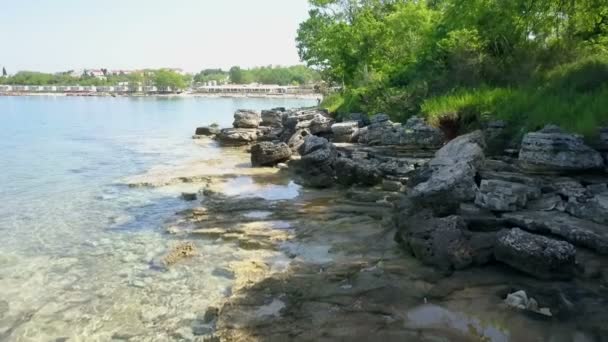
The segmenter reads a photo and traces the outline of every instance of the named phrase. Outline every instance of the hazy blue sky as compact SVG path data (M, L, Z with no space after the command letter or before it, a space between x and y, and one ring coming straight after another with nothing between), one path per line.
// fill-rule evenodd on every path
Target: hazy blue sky
M20 70L60 71L69 69L92 68L125 69L167 67L181 67L189 71L196 71L208 67L253 66L273 64L295 64L299 62L294 41L298 24L306 19L308 6L305 0L65 0L20 0L16 1L3 1L0 5L0 67L5 65L10 74Z

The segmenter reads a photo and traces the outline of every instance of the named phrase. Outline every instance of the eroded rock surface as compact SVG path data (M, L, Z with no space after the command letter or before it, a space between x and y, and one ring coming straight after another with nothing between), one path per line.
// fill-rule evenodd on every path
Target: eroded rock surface
M255 128L259 127L259 126L262 121L261 115L259 112L250 110L239 110L234 114L234 118L233 127L236 128Z
M252 146L251 151L251 162L253 166L274 166L279 163L289 160L291 156L292 152L288 145L284 143L262 142Z

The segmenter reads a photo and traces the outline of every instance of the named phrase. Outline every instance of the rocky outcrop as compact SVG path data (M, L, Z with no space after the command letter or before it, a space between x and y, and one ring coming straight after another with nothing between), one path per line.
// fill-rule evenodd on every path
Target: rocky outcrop
M212 136L216 135L220 133L220 129L218 126L212 125L210 126L205 126L196 128L195 135L202 136Z
M598 194L591 196L593 197L576 200L571 200L566 203L564 210L574 216L596 222L597 223L608 225L608 191Z
M234 118L233 127L236 128L255 128L259 127L260 123L262 120L260 113L255 111L247 110L239 110L234 114Z
M436 157L429 162L430 167L436 168L457 163L464 162L469 164L477 170L482 167L485 159L485 155L483 151L486 146L485 139L482 131L477 130L471 133L459 136L451 141L436 152L435 156Z
M440 148L444 140L444 136L440 130L427 124L424 119L416 116L409 118L403 127L404 131L400 140L400 145L404 145L411 148L430 149L435 149Z
M399 239L406 248L418 259L425 263L439 268L446 271L465 268L474 264L479 265L485 264L491 260L496 239L496 233L473 233L467 230L466 222L460 216L453 216L438 218L423 214L416 215L406 222L402 222L399 235Z
M356 121L348 121L340 123L336 123L331 126L331 130L333 134L333 140L336 142L343 142L347 143L354 142L356 137L359 130L359 123Z
M333 165L337 157L337 152L333 144L329 143L327 139L312 135L308 135L298 150L301 156L299 160L292 161L290 168L294 170L297 183L306 186L318 188L331 187L335 182L335 173Z
M337 182L343 185L349 185L360 184L370 186L376 185L382 182L381 173L376 166L369 161L365 160L356 160L340 157L342 158L337 158L334 164L334 169L336 174Z
M518 270L540 279L568 279L573 277L575 268L575 262L576 250L570 243L553 239L529 233L517 228L500 232L497 241L494 251L494 255L496 259Z
M393 123L387 114L378 114L370 118L370 125L361 129L359 138L359 142L370 145L399 145L403 134L402 124L397 123Z
M277 108L269 110L261 110L261 121L260 126L276 127L283 127L283 117L285 110L284 108Z
M253 128L230 128L226 129L222 129L216 138L221 144L231 146L240 146L249 144L254 142L258 140L263 134L261 130Z
M482 180L480 188L476 195L475 204L483 208L495 211L504 211L502 212L514 211L525 208L529 200L540 198L540 189L527 186L522 184L497 180Z
M322 114L316 114L310 122L309 127L311 133L316 135L327 134L332 132L333 120L327 116Z
M557 236L575 245L585 247L593 250L601 254L608 254L608 226L602 225L573 217L565 213L554 211L533 211L527 210L511 213L505 213L503 216L510 224L537 233Z
M288 139L287 144L292 151L292 153L299 153L299 149L304 142L305 138L308 136L312 135L310 131L307 129L302 129L298 130Z
M595 169L599 169L603 167L603 159L599 152L586 145L581 136L567 133L558 127L553 125L549 125L537 132L525 134L519 156L519 160L522 166L526 169L533 172L560 172L581 171Z
M262 142L252 146L251 151L251 160L252 166L274 166L279 163L287 161L291 156L292 152L288 145L284 143Z

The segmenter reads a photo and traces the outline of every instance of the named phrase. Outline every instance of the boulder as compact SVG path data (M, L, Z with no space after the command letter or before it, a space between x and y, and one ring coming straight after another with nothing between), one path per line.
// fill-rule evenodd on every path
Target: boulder
M237 110L234 116L233 128L257 128L262 120L260 113L255 111L249 110Z
M525 134L519 155L519 160L523 168L531 172L548 173L558 172L580 171L603 168L603 158L599 152L586 145L581 135L568 134L558 127L554 125L549 125L537 132Z
M355 121L358 123L358 127L360 128L366 126L370 124L370 120L368 116L366 114L360 113L350 113L352 114L348 115L348 120L351 121Z
M509 230L504 230L499 233L496 245L494 249L494 256L497 260L510 266L518 270L540 279L569 279L573 277L575 268L575 264L576 250L574 246L567 242L529 233L517 228Z
M331 126L331 130L334 136L334 141L339 142L353 142L359 129L359 125L357 121L347 121L340 123L335 123Z
M359 136L359 142L373 146L378 145L399 145L403 134L403 130L401 124L393 122L389 120L383 121L379 121L375 120L367 127L361 129Z
M211 136L216 135L220 133L220 128L217 126L202 126L204 127L200 127L196 128L195 135L206 136Z
M282 121L284 112L285 111L280 108L278 109L266 110L262 110L261 115L261 124L259 124L263 126L276 127L282 127L283 125Z
M309 127L311 133L316 135L330 133L332 132L332 128L333 120L326 116L321 114L317 114L310 122Z
M608 225L608 191L603 193L597 194L590 198L577 201L578 200L569 200L565 206L565 211L576 217L593 221L601 224Z
M234 146L245 145L249 144L256 141L262 135L261 131L257 129L247 128L230 128L226 129L222 129L216 137L221 144Z
M290 165L295 174L295 181L300 184L305 186L318 188L331 187L335 182L335 173L333 165L337 157L337 152L333 144L330 144L327 139L311 135L307 135L298 150L302 157L298 160L294 160Z
M440 218L432 217L425 213L415 215L400 224L398 236L398 240L418 259L424 263L446 271L454 269L462 269L472 265L483 265L492 259L493 251L496 240L496 233L474 233L467 230L465 221L460 216L451 216Z
M296 130L287 141L287 144L292 151L294 153L298 153L300 147L304 142L305 138L310 135L311 135L310 131L307 129L302 129L300 130Z
M498 180L482 180L480 188L476 195L475 204L483 208L495 211L515 211L524 208L530 199L535 199L540 197L540 189L516 183Z
M372 116L370 119L370 124L375 124L390 121L390 119L389 115L380 113L382 114L377 114Z
M443 144L444 138L443 133L438 129L427 124L424 119L414 116L407 120L404 126L404 131L401 137L400 144L414 148L427 149L437 149Z
M477 186L475 182L475 170L468 162L459 162L454 164L442 167L432 171L428 180L420 183L414 187L410 193L411 198L433 209L436 213L441 214L451 213L458 209L461 202L471 201L475 199L477 190Z
M601 254L608 255L608 226L603 225L573 217L565 213L554 211L536 211L526 210L521 212L507 213L503 214L503 218L512 225L519 227L532 232L557 236L575 245L591 249Z
M336 176L337 182L343 185L347 185L360 184L370 186L378 185L382 180L380 171L370 162L366 160L360 160L354 161L353 159L345 158L337 158L334 164L334 168Z
M485 158L484 152L483 151L486 145L484 136L482 131L478 130L471 133L459 136L448 143L435 153L435 158L428 163L434 168L453 164L457 162L465 162L471 164L475 169L479 169L483 165Z
M288 145L284 143L262 142L252 146L251 151L251 160L252 166L274 166L279 163L287 161L291 156L292 152Z

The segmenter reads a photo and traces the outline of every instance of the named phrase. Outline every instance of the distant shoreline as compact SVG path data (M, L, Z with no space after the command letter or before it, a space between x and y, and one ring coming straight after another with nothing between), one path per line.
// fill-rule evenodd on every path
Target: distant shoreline
M246 94L224 93L215 93L211 94L205 93L193 93L171 94L122 94L100 93L59 93L17 92L0 92L0 96L14 97L25 96L37 96L60 97L149 97L172 98L174 97L189 98L199 97L204 98L267 98L278 99L282 98L289 99L323 99L323 94Z

